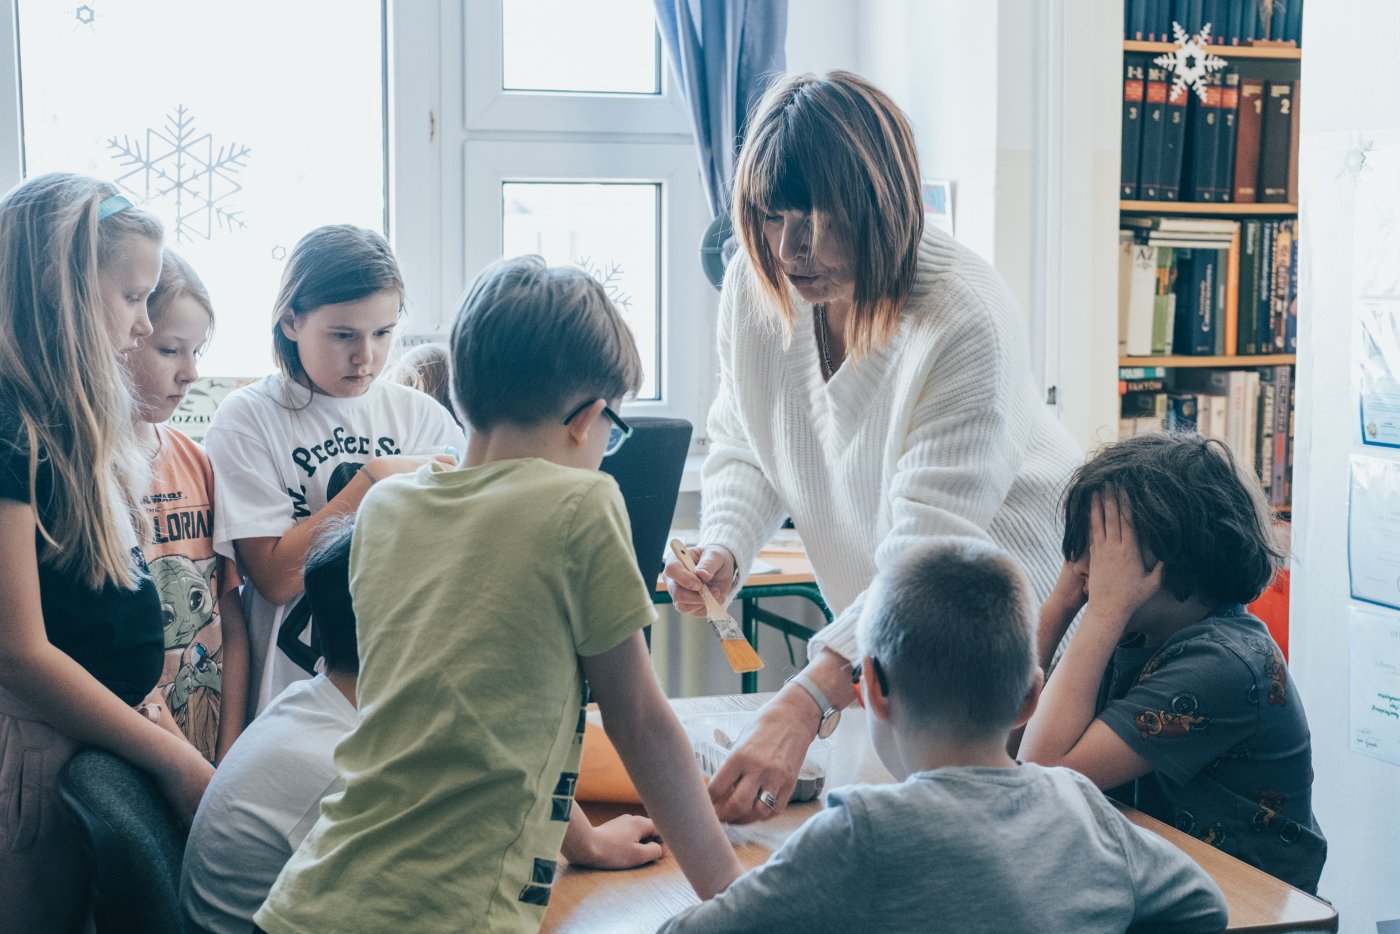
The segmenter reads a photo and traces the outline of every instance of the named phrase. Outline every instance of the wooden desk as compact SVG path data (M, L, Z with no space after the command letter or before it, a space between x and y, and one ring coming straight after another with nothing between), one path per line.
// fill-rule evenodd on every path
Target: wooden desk
M542 931L587 934L598 932L651 932L672 915L697 901L673 857L668 858L637 870L615 872L579 869L563 865L554 880L553 891ZM1206 870L1221 888L1229 904L1229 931L1266 932L1336 932L1338 918L1331 907L1183 833L1130 809L1124 809L1130 820L1175 844ZM858 782L883 782L892 780L870 747L860 708L846 710L834 735L827 788ZM744 869L761 864L809 817L823 806L818 801L790 807L784 814L760 824L725 827ZM676 700L671 703L679 716L758 707L769 695L740 695ZM585 811L597 822L638 807L586 804Z

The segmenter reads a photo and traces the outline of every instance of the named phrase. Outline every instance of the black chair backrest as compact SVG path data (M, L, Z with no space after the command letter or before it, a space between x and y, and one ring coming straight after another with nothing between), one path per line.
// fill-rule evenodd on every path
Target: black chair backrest
M620 488L628 511L634 549L642 577L649 587L653 587L664 565L664 557L692 432L692 425L684 419L652 417L628 418L634 434L619 451L603 460L601 469L614 477Z
M78 752L60 772L58 793L79 828L93 861L94 894L93 911L98 934L178 934L182 929L179 907L179 888L186 833L149 775L126 761L103 750L89 749Z

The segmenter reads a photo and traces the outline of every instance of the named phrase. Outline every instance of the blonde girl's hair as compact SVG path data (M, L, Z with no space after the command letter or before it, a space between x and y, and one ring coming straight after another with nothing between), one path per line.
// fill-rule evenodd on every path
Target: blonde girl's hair
M171 250L165 248L162 252L162 265L158 284L148 300L148 314L153 327L158 326L176 298L186 295L201 306L208 316L212 330L215 320L210 296L202 281L187 261Z
M890 98L863 77L844 71L833 71L820 78L812 74L779 76L764 94L748 124L736 167L732 209L733 225L738 241L754 264L763 291L776 303L784 327L790 334L796 316L788 284L764 234L764 219L775 210L810 211L813 247L824 236L839 237L849 249L855 270L854 306L845 326L845 341L854 360L882 347L894 332L913 286L924 222L919 165L913 134L906 118Z
M451 397L450 351L446 344L439 343L429 343L416 346L404 352L389 375L394 382L409 386L432 397L452 413L453 409Z
M141 578L132 556L141 541L139 499L148 485L149 468L136 443L134 402L109 329L99 287L99 274L121 260L134 240L142 238L159 245L163 234L159 220L141 209L128 206L102 219L98 205L118 192L113 184L71 174L48 174L24 182L0 199L0 405L15 413L19 436L0 441L27 451L30 501L41 538L39 562L74 575L94 590L108 584L134 590ZM41 460L46 463L53 484L44 519L40 517L36 480Z
M272 323L273 350L280 370L288 380L313 390L300 358L297 344L282 332L282 323L305 315L322 306L358 301L382 291L397 291L402 302L404 283L396 258L384 237L375 231L344 224L319 227L302 237L288 258L275 304Z

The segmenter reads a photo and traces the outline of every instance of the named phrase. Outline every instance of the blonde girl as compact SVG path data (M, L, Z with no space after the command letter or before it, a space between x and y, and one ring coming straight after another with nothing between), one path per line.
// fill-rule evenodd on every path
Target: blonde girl
M233 393L220 405L204 442L216 476L215 545L220 554L236 559L245 579L244 610L249 632L252 713L256 713L292 682L308 675L276 646L281 621L302 596L302 566L318 525L328 517L354 512L371 485L389 474L414 470L434 457L455 465L444 449L465 450L465 437L445 410L424 393L380 378L404 304L403 279L389 245L379 233L347 225L320 227L302 238L288 259L273 314L272 338L279 371Z
M164 631L165 664L158 684L158 704L182 733L208 759L220 762L245 723L248 671L247 637L238 591L239 581L231 562L215 553L213 538L214 477L211 463L200 445L166 423L198 375L197 364L211 336L214 318L210 296L195 271L176 253L164 251L159 282L148 303L152 331L127 358L138 403L136 433L150 464L152 483L141 503L151 533L143 551L160 596Z
M161 271L161 226L152 216L132 206L107 182L53 173L27 181L0 199L0 799L0 915L14 930L79 931L86 920L89 872L78 840L56 798L56 775L79 745L107 748L149 772L180 817L190 820L213 770L192 746L134 711L156 683L162 664L162 629L157 593L141 558L139 500L149 476L133 432L133 406L122 362L151 331L145 305Z

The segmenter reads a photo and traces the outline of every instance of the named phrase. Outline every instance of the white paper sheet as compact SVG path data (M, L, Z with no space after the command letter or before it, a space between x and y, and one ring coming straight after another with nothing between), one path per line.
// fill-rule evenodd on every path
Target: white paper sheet
M1400 463L1363 455L1352 455L1350 463L1348 554L1351 596L1356 599L1400 609Z
M1350 728L1352 749L1400 766L1400 615L1361 607L1351 607L1349 640L1350 656Z
M1360 407L1361 442L1366 445L1400 447L1400 302L1392 301L1362 300L1356 306L1356 348L1354 354L1354 376Z

